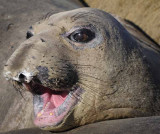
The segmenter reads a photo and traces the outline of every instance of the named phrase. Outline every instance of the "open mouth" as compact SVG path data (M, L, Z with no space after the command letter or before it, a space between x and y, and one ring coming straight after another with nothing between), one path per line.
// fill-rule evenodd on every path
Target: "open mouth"
M83 90L78 86L77 85L72 87L70 90L64 90L58 91L45 87L44 86L37 83L35 83L31 81L30 83L23 83L23 86L33 94L34 113L34 122L36 126L43 128L47 127L56 126L60 124L64 120L67 115L74 107L80 100L81 97L79 96L82 94Z

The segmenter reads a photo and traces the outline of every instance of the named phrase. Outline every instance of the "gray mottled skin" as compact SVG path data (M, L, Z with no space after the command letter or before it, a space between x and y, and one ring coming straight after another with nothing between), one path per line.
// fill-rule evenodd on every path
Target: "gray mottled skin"
M157 67L160 64L159 59L159 48L153 43L153 47L149 45L148 40L144 42L140 37L130 35L116 20L115 22L109 14L107 17L101 20L100 23L102 27L98 27L99 29L104 28L101 32L104 38L97 44L104 42L108 44L97 48L95 44L95 51L90 52L90 50L84 49L84 52L80 58L81 63L86 63L86 60L83 61L84 57L93 57L93 59L85 59L97 67L91 70L86 70L90 75L95 72L95 76L99 78L103 78L109 88L105 92L103 84L99 86L102 92L100 92L100 97L95 95L97 97L95 103L96 111L94 108L90 113L90 108L82 104L77 108L79 112L73 114L80 118L79 122L74 122L78 127L78 123L82 125L93 122L97 119L99 120L108 119L114 119L128 117L159 115L159 87L160 79L159 75L160 73ZM93 133L92 130L98 130L97 134L98 133L106 133L108 129L108 133L123 133L124 130L126 134L127 133L131 132L130 126L133 130L133 132L141 133L144 132L145 128L149 128L147 132L154 133L158 132L159 128L157 124L159 124L159 117L152 117L154 118L149 118L121 120L114 121L101 123L94 125L94 124L71 131L71 133ZM14 129L25 128L33 127L31 120L31 105L30 98L25 95L26 100L25 102L22 98L16 97L11 94L13 91L11 90L10 95L5 91L8 96L12 95L14 99L13 103L11 103L12 99L8 100L6 104L10 104L10 106L8 105L9 111L6 107L7 115L3 110L1 115L2 121L2 131L6 131ZM10 133L23 133L27 132L42 133L50 133L48 132L44 132L37 129L28 129L17 132L7 132ZM92 92L88 89L87 94L83 96L86 97L83 102L88 102L92 104L86 96L92 97L93 91ZM98 13L100 17L107 13L100 12L93 9L89 11L94 14ZM89 109L89 116L85 117L80 109L81 107L87 111ZM107 67L107 70L96 70L98 66ZM98 51L102 52L99 56L95 57L94 56ZM92 113L96 112L100 116L93 116ZM122 128L117 127L118 129L116 132L115 125L121 126ZM148 122L151 126L152 125L156 127L148 127ZM98 87L96 83L92 86ZM67 122L72 121L69 119L65 121ZM1 103L2 107L6 106L2 103ZM94 80L94 82L99 82L99 81ZM98 129L94 126L99 126ZM132 123L136 125L133 127ZM13 25L8 25L11 26L11 30ZM88 51L90 53L87 55ZM17 63L20 65L20 62ZM100 59L98 58L100 55Z

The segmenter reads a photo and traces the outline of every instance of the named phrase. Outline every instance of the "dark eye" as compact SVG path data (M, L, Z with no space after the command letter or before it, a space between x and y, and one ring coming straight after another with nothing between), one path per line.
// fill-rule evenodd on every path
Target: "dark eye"
M83 43L87 43L93 39L95 38L95 33L92 31L88 29L79 29L81 30L77 30L72 33L68 36L69 39L75 42Z
M34 35L29 31L26 33L26 39L28 39Z

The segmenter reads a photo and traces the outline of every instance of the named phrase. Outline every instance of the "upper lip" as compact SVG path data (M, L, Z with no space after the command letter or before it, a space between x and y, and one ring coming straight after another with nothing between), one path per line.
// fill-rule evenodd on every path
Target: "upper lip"
M25 88L26 89L29 91L33 94L39 94L40 95L46 92L46 90L50 90L51 93L55 94L59 94L63 91L61 90L51 89L47 87L45 87L41 84L39 82L35 82L33 79L30 83L23 82L22 84ZM43 88L47 89L45 90L40 90Z

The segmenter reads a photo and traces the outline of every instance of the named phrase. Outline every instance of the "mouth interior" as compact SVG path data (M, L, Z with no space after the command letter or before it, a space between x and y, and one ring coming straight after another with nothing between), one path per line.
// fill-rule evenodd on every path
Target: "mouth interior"
M58 107L66 100L67 96L69 93L68 91L54 91L48 88L42 87L43 91L45 91L45 93L44 93L41 95L40 95L43 100L43 106L42 110L45 110L45 112L48 112Z
M25 84L26 88L32 92L34 97L33 96L34 110L34 116L35 114L34 122L36 126L43 128L50 126L55 126L61 123L69 111L76 105L79 100L77 96L79 96L81 93L81 89L79 88L78 87L73 90L57 91L51 89L43 86L39 84Z

